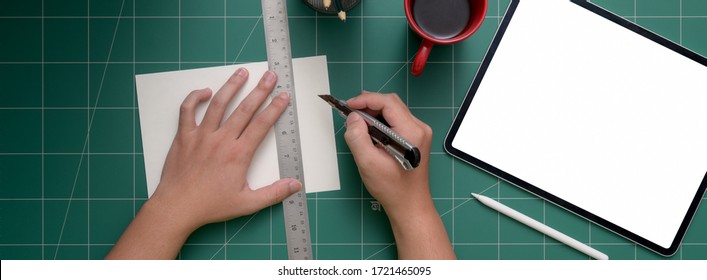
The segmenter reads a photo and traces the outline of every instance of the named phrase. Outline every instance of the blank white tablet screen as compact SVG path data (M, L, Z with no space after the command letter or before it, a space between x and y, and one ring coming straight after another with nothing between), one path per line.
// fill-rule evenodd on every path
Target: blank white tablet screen
M707 67L566 0L544 0L520 2L452 143L453 147L630 231L663 247L669 247L707 170Z

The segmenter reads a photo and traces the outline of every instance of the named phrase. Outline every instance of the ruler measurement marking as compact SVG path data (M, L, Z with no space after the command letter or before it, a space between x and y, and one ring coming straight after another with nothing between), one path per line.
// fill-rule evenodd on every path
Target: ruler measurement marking
M262 0L262 4L265 34L268 64L269 68L277 74L278 78L275 88L271 94L273 98L284 91L290 95L290 102L287 108L275 124L275 128L280 178L296 178L302 183L303 188L283 201L283 206L288 255L288 259L312 259L311 240L303 170L296 105L296 98L293 75L290 38L287 15L286 0Z

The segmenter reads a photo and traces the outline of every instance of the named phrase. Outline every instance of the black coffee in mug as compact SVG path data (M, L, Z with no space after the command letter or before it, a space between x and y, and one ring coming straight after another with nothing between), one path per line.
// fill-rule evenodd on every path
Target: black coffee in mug
M406 18L411 29L418 35L423 38L414 60L411 69L412 76L419 76L422 72L429 57L432 47L437 44L442 45L446 45L458 43L468 38L479 29L485 18L488 6L488 0L404 0L404 5Z
M461 33L468 24L470 16L470 5L469 0L415 0L413 7L413 16L418 26L427 34L438 39L449 39Z
M413 7L413 15L417 24L429 35L438 39L448 39L460 34L469 22L470 13L469 8L469 0L415 0Z

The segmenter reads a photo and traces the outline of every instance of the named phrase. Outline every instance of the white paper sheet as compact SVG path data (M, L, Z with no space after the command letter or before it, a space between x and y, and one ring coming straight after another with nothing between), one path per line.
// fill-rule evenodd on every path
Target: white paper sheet
M224 118L226 118L257 84L263 73L268 69L267 62L245 64L138 75L136 81L148 193L150 197L159 183L164 162L177 130L180 104L191 91L208 87L216 92L237 68L244 67L249 70L249 79L230 105ZM308 193L340 189L332 112L331 107L320 99L317 94L330 94L326 56L293 59L296 97L306 189ZM255 189L270 184L279 179L279 170L274 132L271 130L257 151L247 177L250 186ZM196 113L197 123L201 123L208 101L198 107Z

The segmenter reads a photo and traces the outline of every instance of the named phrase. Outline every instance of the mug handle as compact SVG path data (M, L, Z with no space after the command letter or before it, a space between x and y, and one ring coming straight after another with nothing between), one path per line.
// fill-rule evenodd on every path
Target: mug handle
M411 71L413 76L420 76L422 73L434 43L426 39L423 39L419 49L414 60Z

